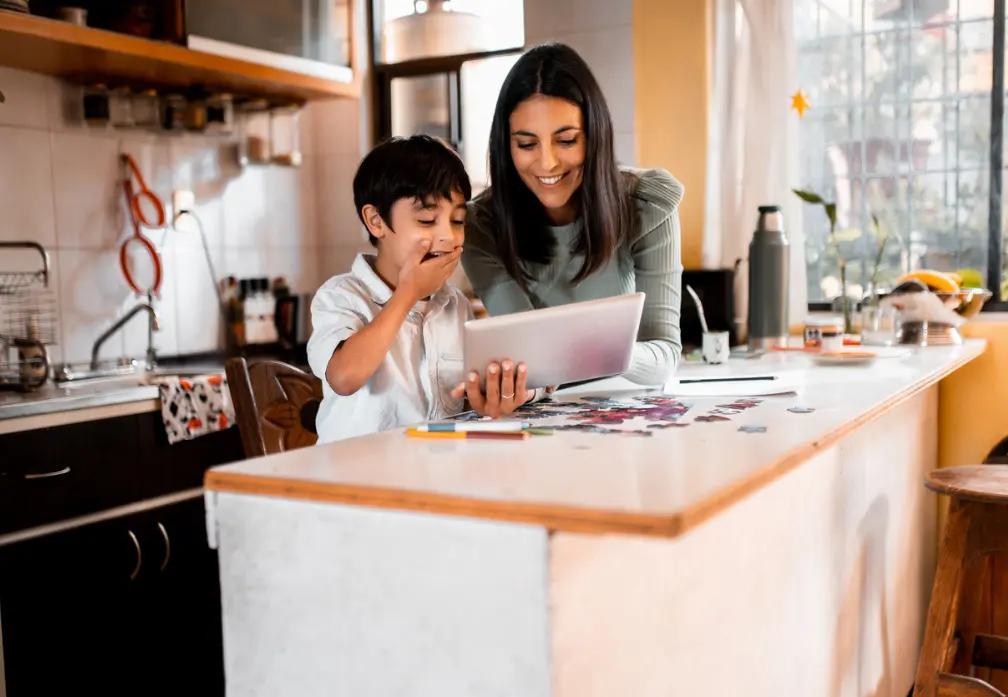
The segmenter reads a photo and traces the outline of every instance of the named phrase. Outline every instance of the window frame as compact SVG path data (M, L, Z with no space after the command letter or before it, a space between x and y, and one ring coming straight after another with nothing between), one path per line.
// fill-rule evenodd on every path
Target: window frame
M991 115L989 155L987 278L995 281L988 281L988 288L992 293L992 297L983 307L982 312L1008 312L1008 297L1002 297L1001 287L1005 264L1003 183L1004 157L1003 129L1005 86L1005 56L1006 0L994 0L993 27L991 103ZM832 302L808 302L809 312L831 311Z
M372 145L391 136L391 88L393 79L407 77L423 77L448 74L448 102L450 106L450 136L452 145L458 150L464 141L462 130L462 94L461 71L464 64L471 61L523 53L525 46L468 53L426 57L392 63L380 62L377 57L381 47L383 19L382 14L382 0L369 0L367 7L369 65L372 83Z

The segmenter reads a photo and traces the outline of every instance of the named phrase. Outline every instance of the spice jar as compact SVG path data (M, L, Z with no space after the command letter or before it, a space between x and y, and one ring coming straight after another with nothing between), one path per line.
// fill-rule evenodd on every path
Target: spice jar
M149 89L133 95L132 112L134 124L138 127L143 128L153 128L159 125L159 103L157 90Z
M215 133L228 134L232 132L234 119L232 95L225 93L211 95L206 101L206 131Z
M110 115L109 92L104 84L95 84L84 89L83 96L83 113L84 119L89 125L102 126L107 125Z
M207 112L205 103L202 99L196 98L190 98L187 102L185 113L185 128L190 131L201 132L205 130L207 123Z
M245 102L241 105L237 124L239 132L238 139L238 164L243 167L252 164L264 164L270 161L270 147L269 143L270 125L268 111L268 103L264 100L258 99Z
M840 350L842 347L843 325L841 318L831 317L823 318L808 318L805 323L803 335L804 348L812 350ZM840 338L840 346L835 349L825 349L824 344L824 339L828 335L831 341L835 332Z
M122 128L132 128L135 124L132 109L132 97L130 87L117 87L110 92L109 99L109 107L110 121L113 127Z
M184 130L185 126L186 106L186 102L185 98L178 94L169 94L164 97L162 105L162 126L164 130L175 131Z
M272 161L277 164L296 167L301 164L301 154L299 140L299 127L300 107L296 105L289 105L272 110L270 117L270 147L272 155Z

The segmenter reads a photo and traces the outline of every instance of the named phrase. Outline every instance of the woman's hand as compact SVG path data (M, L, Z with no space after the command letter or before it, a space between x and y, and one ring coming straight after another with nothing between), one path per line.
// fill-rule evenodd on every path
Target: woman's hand
M492 363L486 367L486 394L481 391L479 383L479 375L474 371L467 375L465 383L458 385L452 392L453 398L467 397L471 407L477 414L494 418L510 414L533 398L536 392L526 388L527 368L523 362L516 365L506 358L500 364Z

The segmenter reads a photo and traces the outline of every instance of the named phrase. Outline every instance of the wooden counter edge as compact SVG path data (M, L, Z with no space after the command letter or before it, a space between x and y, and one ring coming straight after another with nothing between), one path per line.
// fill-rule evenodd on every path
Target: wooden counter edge
M667 515L652 515L615 510L593 509L534 503L474 499L421 492L241 474L228 471L209 470L205 477L206 490L212 491L275 497L439 514L544 526L550 531L595 534L624 534L654 537L674 538L694 528L737 502L761 489L862 426L870 423L901 403L927 389L986 351L986 344L982 350L964 356L896 393L877 406L827 433L821 438L793 449L768 465L732 483L693 505Z

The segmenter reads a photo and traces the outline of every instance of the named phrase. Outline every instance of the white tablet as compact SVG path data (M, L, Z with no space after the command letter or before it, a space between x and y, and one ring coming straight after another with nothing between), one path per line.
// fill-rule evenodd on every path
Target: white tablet
M621 374L629 368L642 314L645 293L625 295L469 321L464 326L464 360L466 372L475 371L481 375L481 387L485 387L485 367L490 363L509 359L516 363L523 362L528 366L527 386L531 389L549 386L556 386Z

